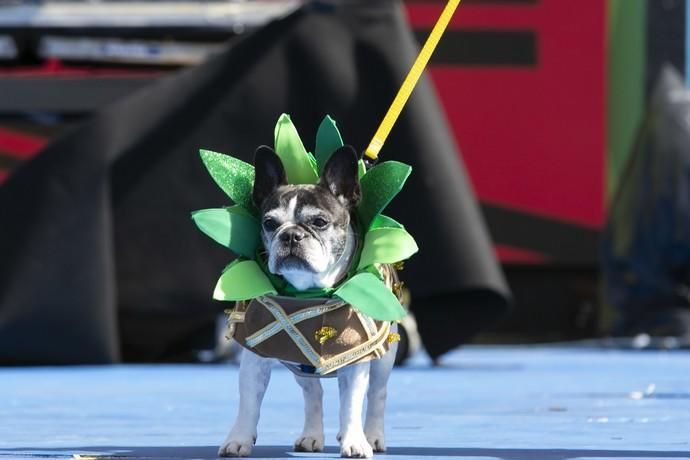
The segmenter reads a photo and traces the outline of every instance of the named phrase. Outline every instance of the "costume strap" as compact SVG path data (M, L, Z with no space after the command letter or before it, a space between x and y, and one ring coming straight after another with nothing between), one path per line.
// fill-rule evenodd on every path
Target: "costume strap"
M340 368L357 361L371 353L383 348L383 344L387 340L390 329L390 323L385 322L376 335L364 343L353 349L342 353L324 362L324 364L316 369L315 373L321 375L328 374Z
M364 343L352 349L335 356L329 360L325 360L321 367L317 367L311 372L305 372L304 367L296 365L292 363L281 361L289 370L298 376L316 378L331 378L337 375L334 371L352 363L359 361L371 354L379 358L387 352L383 344L389 340L390 328L390 323L385 322L377 333Z
M268 310L272 314L282 330L286 332L308 361L315 367L320 367L324 361L291 320L281 306L276 302L269 298L264 296L260 296L256 300Z
M287 316L287 319L294 325L306 320L331 312L347 304L342 301L331 301L323 304L306 308ZM246 338L245 342L248 346L253 348L283 330L284 330L282 323L275 321ZM256 300L270 310L270 309L264 302L261 297Z

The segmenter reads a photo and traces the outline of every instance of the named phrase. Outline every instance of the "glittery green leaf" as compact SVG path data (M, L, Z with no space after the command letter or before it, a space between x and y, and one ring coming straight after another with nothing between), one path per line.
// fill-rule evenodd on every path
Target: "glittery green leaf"
M287 114L282 114L277 122L274 133L275 137L275 150L282 162L285 169L289 184L316 184L318 181L318 174L311 162L297 131L290 118Z
M263 295L272 294L276 294L276 290L272 285L267 277L256 262L252 260L237 260L228 266L219 279L216 286L212 297L217 300L234 301L251 299Z
M249 258L253 258L260 243L260 224L244 207L237 205L229 208L219 208L199 210L192 213L192 218L201 231L220 244L227 247L237 254Z
M254 167L246 162L224 154L202 149L200 152L201 159L214 180L218 185L231 199L234 203L242 206L253 211L254 207L252 201L252 191L254 180Z
M411 172L411 166L395 161L389 161L379 164L371 169L361 178L362 200L358 208L358 214L363 225L368 228L371 222L390 202L400 191Z
M351 278L338 288L333 295L348 303L361 312L377 320L386 321L393 321L401 319L406 315L406 312L396 297L385 285L379 278L370 273L360 273Z
M335 122L330 116L326 115L320 125L317 132L316 139L315 155L318 165L318 171L322 172L323 168L333 152L344 145L340 134Z
M391 264L407 259L419 250L418 249L416 242L408 232L400 228L379 228L367 232L364 239L363 247L358 266L358 270L364 267L378 263Z

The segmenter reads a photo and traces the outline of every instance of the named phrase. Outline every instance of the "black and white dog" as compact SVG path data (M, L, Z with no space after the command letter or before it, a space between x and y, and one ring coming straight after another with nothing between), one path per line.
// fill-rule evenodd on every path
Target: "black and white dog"
M358 244L351 220L351 214L360 201L361 195L357 167L358 157L352 147L346 146L334 152L324 168L318 185L288 185L285 170L279 158L270 148L263 146L255 154L255 181L252 199L261 212L262 230L261 234L268 257L268 267L271 272L282 276L297 289L332 287L346 275ZM396 345L392 345L388 353L382 358L341 368L337 372L340 395L340 430L338 435L341 457L372 457L374 452L385 452L384 431L384 411L387 382L395 359ZM219 451L220 456L249 456L256 439L260 408L269 380L273 360L264 358L245 350L242 357L239 376L240 402L236 421ZM303 391L305 406L305 419L303 431L296 441L294 447L296 451L321 452L324 446L322 388L319 378L295 377ZM362 425L362 414L365 395L367 399L366 419Z

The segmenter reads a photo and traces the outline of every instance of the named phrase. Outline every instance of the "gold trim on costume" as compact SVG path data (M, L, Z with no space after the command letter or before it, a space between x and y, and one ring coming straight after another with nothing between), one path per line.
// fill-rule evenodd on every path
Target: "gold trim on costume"
M307 359L316 367L322 365L323 360L313 348L302 334L294 325L290 320L288 316L282 308L278 304L267 297L261 296L256 299L269 310L269 311L283 327L283 328Z
M324 362L322 366L317 368L314 373L323 375L334 371L357 360L358 359L370 353L382 343L386 338L390 329L390 323L386 322L378 333L373 338L353 349L342 353Z
M298 324L300 322L326 313L337 309L347 304L341 301L335 301L335 302L323 304L307 308L288 316L289 320L294 324ZM245 339L248 346L253 348L276 334L285 328L276 321L266 326Z
M228 317L228 321L233 323L240 322L244 322L246 313L245 311L240 311L234 310L230 312Z

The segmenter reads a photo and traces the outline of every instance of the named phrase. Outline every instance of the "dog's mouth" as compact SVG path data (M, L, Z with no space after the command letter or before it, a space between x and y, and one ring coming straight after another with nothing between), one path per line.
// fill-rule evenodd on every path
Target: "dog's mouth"
M298 254L292 252L276 260L276 267L278 272L289 271L302 271L315 272L313 266L304 258Z

